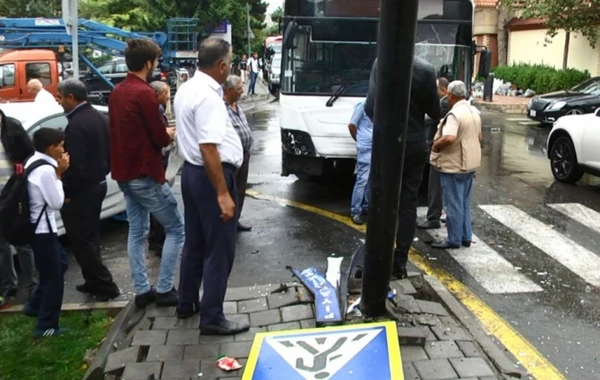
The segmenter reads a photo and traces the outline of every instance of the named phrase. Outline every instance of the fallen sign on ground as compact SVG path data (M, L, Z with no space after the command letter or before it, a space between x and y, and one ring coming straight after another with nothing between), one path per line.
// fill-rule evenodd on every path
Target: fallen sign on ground
M312 267L305 269L301 271L288 267L292 272L314 296L315 300L315 307L316 323L317 327L336 325L341 325L344 319L340 307L339 299L336 288L325 279L325 276L316 269Z
M241 380L300 380L304 379L337 380L353 379L404 380L396 322L377 323L336 326L321 328L259 333L255 337L243 375Z

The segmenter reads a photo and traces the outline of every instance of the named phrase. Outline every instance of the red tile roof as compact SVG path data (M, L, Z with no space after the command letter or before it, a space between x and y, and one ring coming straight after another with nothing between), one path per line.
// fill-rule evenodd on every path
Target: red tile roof
M478 7L495 7L497 4L497 0L475 0L475 6Z
M541 19L526 19L514 17L505 26L507 29L512 30L543 29L545 26L545 20Z

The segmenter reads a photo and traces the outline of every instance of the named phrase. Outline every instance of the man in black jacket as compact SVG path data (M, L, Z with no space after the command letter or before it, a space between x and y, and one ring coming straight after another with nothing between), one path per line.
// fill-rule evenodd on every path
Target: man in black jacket
M400 200L399 204L397 232L393 268L393 276L397 278L405 278L407 274L406 267L409 251L414 237L416 222L416 211L418 203L418 194L425 166L428 162L429 150L427 143L428 132L425 123L425 114L435 120L440 119L440 107L436 83L436 73L434 67L422 58L415 56L413 64L408 126ZM374 119L375 98L377 85L377 60L374 61L371 73L368 94L364 110L369 118ZM379 127L375 123L374 128Z
M8 117L0 110L0 190L3 188L15 169L22 170L24 161L33 154L35 150L31 140L20 122L15 119ZM2 297L0 297L0 310L10 307L13 303L18 289L18 278L16 273L10 244L5 240L0 230L0 279L3 289ZM37 284L33 252L29 246L15 247L17 251L21 270L26 280L30 296Z
M108 118L92 107L87 101L87 88L83 82L75 79L68 79L59 83L57 99L64 109L69 121L65 131L65 150L70 154L70 166L62 178L65 194L65 204L60 213L75 257L81 268L85 282L75 288L79 291L91 294L102 300L115 299L120 293L109 271L102 261L100 243L100 217L102 206L107 190L106 177L110 170L109 159L109 141Z

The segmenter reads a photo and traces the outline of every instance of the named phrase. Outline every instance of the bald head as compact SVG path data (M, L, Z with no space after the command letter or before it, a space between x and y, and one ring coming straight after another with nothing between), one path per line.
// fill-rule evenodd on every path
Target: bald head
M155 92L159 103L160 104L164 106L168 103L170 95L170 89L166 82L159 81L154 81L150 83L150 85Z
M162 81L154 81L150 83L150 86L158 93L165 90L166 89L168 90L168 84Z
M29 93L33 96L36 96L39 92L39 91L43 89L43 85L39 79L31 79L27 84L27 89Z

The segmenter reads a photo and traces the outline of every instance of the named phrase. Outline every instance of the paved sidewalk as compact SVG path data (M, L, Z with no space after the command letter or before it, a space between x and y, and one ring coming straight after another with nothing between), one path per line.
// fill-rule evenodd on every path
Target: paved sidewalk
M138 325L129 332L127 338L117 346L119 350L109 355L105 371L108 375L105 379L148 380L152 373L156 379L171 380L196 379L209 380L224 379L240 379L246 366L254 337L256 333L314 328L315 324L312 300L303 286L293 287L286 292L270 294L281 286L279 284L228 289L224 311L231 320L248 323L252 326L249 332L235 336L219 337L200 336L198 332L199 319L197 315L186 320L178 320L175 315L175 308L164 308L148 307ZM401 319L397 324L405 379L416 380L459 379L472 379L489 380L501 378L492 367L470 334L447 311L441 304L415 298L417 292L409 280L394 281L391 286L398 291L397 301ZM238 371L224 372L216 367L216 358L221 355L235 357L244 367ZM326 379L336 374L332 372Z

